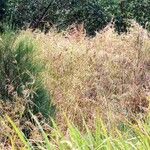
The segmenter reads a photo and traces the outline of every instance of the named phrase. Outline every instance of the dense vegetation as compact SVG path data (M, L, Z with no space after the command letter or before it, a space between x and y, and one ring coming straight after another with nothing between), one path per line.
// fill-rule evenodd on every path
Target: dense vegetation
M0 3L0 149L10 149L15 150L19 149L30 150L38 149L45 150L100 150L98 149L107 150L115 149L122 150L136 150L141 149L145 150L150 149L150 126L149 122L150 118L149 106L150 96L150 18L149 16L150 4L149 0L92 0L1 0Z
M51 26L55 26L59 29L65 29L70 25L74 23L79 23L84 22L85 29L89 35L95 34L95 31L102 29L109 23L113 17L115 22L117 31L122 32L127 31L129 24L128 19L134 19L141 24L144 28L149 28L150 17L149 16L150 4L149 0L129 0L125 1L115 0L83 0L85 1L77 0L43 0L41 3L41 0L17 0L19 1L13 0L2 0L0 7L0 20L3 20L8 23L14 28L20 28L29 26L34 28L39 26L41 29L48 30Z
M149 98L150 74L149 70L150 54L150 46L149 33L137 24L133 23L129 33L125 34L119 35L114 31L115 29L109 26L99 33L94 38L90 39L81 31L70 35L66 33L56 33L54 30L46 34L39 32L23 31L16 36L12 35L2 34L0 42L1 70L0 75L1 89L0 94L2 101L0 101L1 115L0 125L2 129L0 132L1 149L21 147L27 149L60 149L109 149L122 149L122 145L126 149L149 149ZM55 120L51 125L45 117L51 117ZM98 121L102 119L103 123ZM54 115L56 110L56 117Z

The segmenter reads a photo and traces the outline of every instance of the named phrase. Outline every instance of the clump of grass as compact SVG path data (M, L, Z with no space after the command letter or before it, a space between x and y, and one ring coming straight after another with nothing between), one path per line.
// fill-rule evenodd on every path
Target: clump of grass
M50 94L45 88L43 83L41 82L43 81L40 77L40 75L44 69L44 65L37 59L38 52L34 46L31 38L24 37L20 38L15 34L13 33L6 33L1 35L0 46L0 85L1 83L0 90L0 99L4 101L4 102L8 101L12 101L14 104L17 100L22 99L23 103L23 108L25 105L25 109L23 115L25 115L29 108L35 112L33 113L36 113L41 112L43 116L47 117L47 118L51 116L52 117L54 113L54 109L55 109L51 103L51 99Z

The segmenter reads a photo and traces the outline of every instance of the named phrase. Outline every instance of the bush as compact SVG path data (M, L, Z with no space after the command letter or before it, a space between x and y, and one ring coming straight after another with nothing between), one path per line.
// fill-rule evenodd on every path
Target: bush
M24 101L28 111L29 108L33 110L35 113L40 112L46 117L52 116L55 112L51 110L55 108L51 105L51 99L48 92L45 89L41 79L39 78L39 74L43 71L44 67L44 66L39 63L38 64L38 60L35 61L36 56L36 52L34 47L30 40L28 39L18 40L16 35L12 33L11 33L0 36L2 37L2 38L0 42L0 86L1 84L0 91L0 99L5 100L3 101L9 100L13 101L17 100L17 97L21 97L26 100Z
M0 3L0 33L4 31L3 27L2 22L3 19L5 14L6 4L4 0L1 0Z
M31 25L32 27L36 23L46 9L48 5L50 5L49 9L40 21L40 25L39 26L37 26L44 30L46 22L49 22L50 26L56 25L58 29L64 29L70 25L77 22L78 23L84 22L87 33L91 35L91 34L95 34L95 31L103 28L107 23L110 19L106 12L105 11L101 6L101 5L98 1L94 0L91 1L87 0L83 1L77 0L78 1L70 0L61 1L55 0L51 1L45 0L41 2L40 0L36 0L30 1L31 0L24 1L26 0L12 1L8 0L7 4L7 8L6 21L8 21L11 26L18 28L26 27Z
M85 1L77 0L43 0L41 3L41 0L20 0L16 1L8 0L6 1L2 0L0 3L1 4L0 11L0 20L2 19L10 25L11 27L16 28L29 27L27 26L34 27L36 23L37 27L43 30L47 30L54 25L59 30L66 29L70 25L74 23L79 23L84 22L85 27L88 35L94 35L96 30L100 30L104 28L108 22L110 22L111 18L114 18L116 29L119 33L122 32L127 31L128 27L130 27L130 22L129 24L128 19L134 19L144 27L149 28L149 24L150 20L149 14L150 4L149 0L142 1L140 0L129 0L125 1L107 0L83 0Z
M5 0L1 0L0 3L0 21L3 19L5 12L6 5Z
M131 13L132 17L132 18L136 19L137 22L141 24L144 28L146 28L150 30L150 17L149 13L150 7L150 1L148 0L143 0L145 1L141 0L127 0L130 2L127 2L131 5L128 7L128 11Z
M49 4L51 2L53 2L51 6L45 16L40 21L40 26L42 23L42 25L46 23L47 21L50 22L57 23L55 22L56 14L56 5L57 7L55 0L43 0L41 3L41 0L31 0L33 1L27 0L20 0L16 1L8 0L7 5L7 11L5 17L5 21L9 23L9 25L15 28L19 28L26 27L30 26L31 23L33 25L40 17L46 8Z
M84 22L84 26L86 30L88 35L95 35L95 31L97 31L104 28L110 20L110 18L109 16L101 6L101 5L98 1L94 0L91 1L87 0L83 1L77 0L76 1L72 0L70 2L69 0L66 7L61 10L61 14L63 14L63 16L61 16L61 20L59 24L57 25L61 28L67 27L69 25L76 23L80 24L80 23Z

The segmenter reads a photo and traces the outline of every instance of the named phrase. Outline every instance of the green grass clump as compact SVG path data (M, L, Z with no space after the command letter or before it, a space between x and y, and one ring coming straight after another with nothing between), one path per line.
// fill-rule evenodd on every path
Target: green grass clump
M24 99L24 105L26 105L26 108L25 113L27 112L28 108L32 109L34 113L36 113L41 112L44 116L48 118L54 114L54 108L51 103L51 98L49 93L45 88L39 75L41 74L44 69L44 67L37 58L37 52L35 47L34 47L31 39L25 37L21 39L18 37L13 33L9 32L2 35L1 34L0 41L0 94L0 98L4 101L10 100L12 101L16 101L18 97L20 97Z

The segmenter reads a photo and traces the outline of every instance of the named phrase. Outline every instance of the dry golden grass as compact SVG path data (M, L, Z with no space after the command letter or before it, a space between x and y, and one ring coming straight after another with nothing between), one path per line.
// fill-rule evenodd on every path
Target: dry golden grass
M37 31L33 33L29 30L21 32L16 42L21 40L22 38L27 37L31 38L35 43L38 51L36 55L41 62L45 64L46 68L45 72L41 75L46 87L50 92L52 96L53 102L56 106L57 110L57 115L56 119L62 130L66 130L67 128L66 124L64 124L65 120L64 115L66 115L68 119L82 129L83 123L82 117L84 117L89 127L93 128L94 120L98 113L105 119L109 128L115 124L120 120L127 118L133 120L133 118L139 119L143 118L149 109L150 83L150 42L149 33L137 24L133 22L133 28L130 29L129 33L120 35L114 32L114 28L109 25L102 31L93 38L86 37L83 27L75 30L75 35L69 34L67 32L59 33L52 31L47 34L41 33Z
M114 28L109 26L99 33L97 33L96 37L92 38L85 37L85 34L80 29L78 34L72 38L65 33L57 33L53 31L50 32L46 35L40 32L32 33L29 31L23 31L19 37L28 36L33 37L34 40L39 50L39 57L43 64L45 62L46 70L42 75L46 86L51 93L53 100L57 107L57 121L60 126L65 129L64 119L63 114L66 114L69 120L70 120L82 128L82 113L86 121L91 128L95 117L98 112L106 119L108 125L115 123L119 119L128 118L132 119L134 117L141 119L148 110L149 106L148 98L150 95L150 42L149 33L137 24L133 22L133 26L130 30L129 33L120 35L114 32Z
M67 116L68 120L76 125L82 130L83 128L83 116L87 124L90 128L94 128L95 123L94 122L96 117L100 115L106 121L108 128L112 128L119 120L128 119L132 121L136 119L143 119L149 111L150 89L150 40L149 33L137 24L133 22L133 26L127 34L118 35L110 25L107 27L93 38L86 37L85 32L82 26L77 29L73 29L74 33L68 34L68 32L59 33L52 31L45 35L45 34L38 31L33 33L29 30L21 32L16 42L18 42L27 37L34 41L37 51L35 55L36 59L45 64L46 70L41 75L46 88L49 90L52 96L53 103L55 104L57 109L56 118L57 123L63 131L67 131L65 115ZM23 113L25 109L25 103L23 99L19 98L16 102L0 102L0 116L4 116L8 114L20 129L26 128L32 130L32 135L30 135L30 139L41 140L38 128L23 118L21 113ZM17 139L16 135L7 121L0 121L1 130L0 128L0 141L2 141L0 148L7 147L9 148L11 144L8 139L9 137L13 138L17 146L20 147L20 140ZM46 125L42 127L47 129Z

